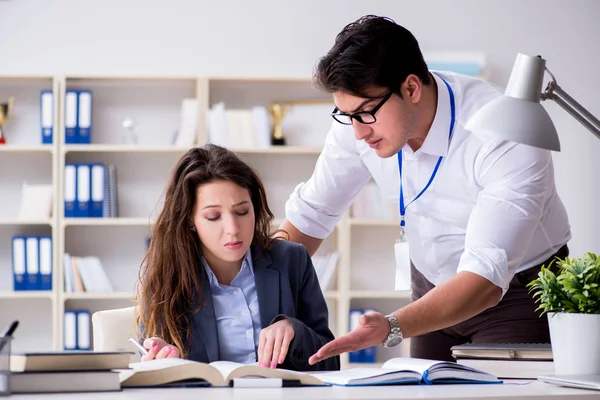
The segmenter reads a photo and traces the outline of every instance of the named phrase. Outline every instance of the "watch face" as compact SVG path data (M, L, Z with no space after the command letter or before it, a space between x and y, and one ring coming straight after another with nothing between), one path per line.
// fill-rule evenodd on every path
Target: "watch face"
M387 341L385 345L387 346L385 347L392 347L396 346L402 342L402 337L398 336L388 339Z

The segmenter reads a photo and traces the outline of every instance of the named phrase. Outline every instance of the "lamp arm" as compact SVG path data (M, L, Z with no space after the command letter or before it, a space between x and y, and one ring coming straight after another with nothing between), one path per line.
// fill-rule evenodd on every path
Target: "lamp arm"
M552 75L553 79L548 84L546 89L541 96L542 100L553 100L562 108L594 134L598 138L600 139L600 121L569 95L559 86Z

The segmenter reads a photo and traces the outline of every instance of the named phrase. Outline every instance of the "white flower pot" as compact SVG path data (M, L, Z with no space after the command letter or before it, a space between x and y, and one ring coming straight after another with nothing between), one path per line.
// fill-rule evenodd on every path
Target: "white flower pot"
M555 374L600 374L600 314L556 313L550 314L549 312L548 317L554 362Z

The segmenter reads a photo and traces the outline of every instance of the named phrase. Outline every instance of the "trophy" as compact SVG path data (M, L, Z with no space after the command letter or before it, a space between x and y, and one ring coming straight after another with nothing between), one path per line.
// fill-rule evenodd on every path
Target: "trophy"
M7 103L0 103L0 144L6 144L6 142L3 131L2 126L6 120L7 121L10 118L11 112L14 106L14 97L10 97Z
M281 104L275 103L268 107L269 112L273 121L272 126L272 130L271 145L285 145L286 143L282 128L282 121L287 110L285 106Z
M123 130L122 139L123 144L138 144L138 136L135 130L137 126L131 118L127 117L122 123Z

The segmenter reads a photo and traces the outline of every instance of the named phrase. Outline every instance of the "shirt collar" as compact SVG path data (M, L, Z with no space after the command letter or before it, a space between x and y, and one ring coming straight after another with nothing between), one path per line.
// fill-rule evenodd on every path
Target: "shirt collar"
M214 273L208 263L205 257L202 254L201 260L209 279L210 286L218 285L218 281ZM248 268L251 274L254 275L253 265L251 252L249 248L243 261L242 266L242 272L246 268Z
M404 146L403 150L409 155L421 153L425 153L437 156L446 156L448 150L451 116L450 99L448 89L442 79L437 74L432 73L433 78L437 88L437 106L434 119L429 131L421 147L414 153L408 144Z

